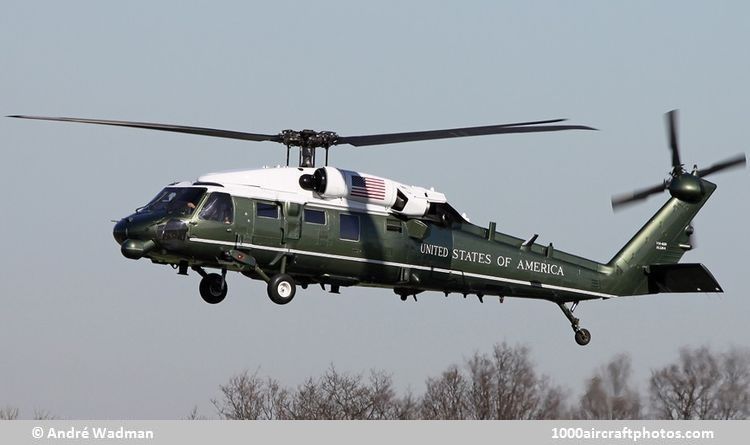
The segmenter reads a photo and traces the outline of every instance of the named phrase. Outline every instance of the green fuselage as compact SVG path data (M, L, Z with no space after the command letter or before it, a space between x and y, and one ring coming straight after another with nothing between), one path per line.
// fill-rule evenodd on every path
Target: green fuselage
M391 215L356 212L309 203L273 202L209 191L187 212L167 212L162 209L140 211L121 221L115 228L117 243L135 239L152 240L156 246L143 255L157 263L196 268L217 268L240 272L252 278L262 279L280 272L290 274L301 285L317 283L338 286L364 285L391 288L403 296L425 291L547 299L557 303L655 292L648 284L648 266L677 263L689 246L689 223L714 190L716 186L704 180L705 197L696 203L686 203L672 197L610 262L604 264L514 237L496 232L493 224L487 229L463 221L453 222L400 218ZM232 212L217 218L209 214L209 202L222 194ZM243 262L232 256L233 251L253 261Z
M131 226L128 237L138 236L132 227L139 224L144 227L144 238L156 239L157 247L146 255L156 262L176 265L184 262L193 267L223 268L242 272L253 278L260 278L245 264L233 260L226 254L232 250L245 252L256 260L259 267L270 275L283 267L301 283L374 286L392 288L404 295L426 290L472 294L541 298L559 301L571 301L612 296L602 291L602 280L610 270L607 266L536 244L523 245L525 241L464 222L447 225L427 220L405 220L390 216L343 211L337 209L266 202L233 196L234 215L233 222L202 220L198 211L188 216L142 212L125 219L123 224ZM160 240L159 230L169 221L181 221L188 230L183 239ZM260 207L276 206L276 217L261 216ZM342 226L342 219L358 221L356 233ZM308 221L311 210L324 213L322 220ZM115 234L120 243L124 236Z

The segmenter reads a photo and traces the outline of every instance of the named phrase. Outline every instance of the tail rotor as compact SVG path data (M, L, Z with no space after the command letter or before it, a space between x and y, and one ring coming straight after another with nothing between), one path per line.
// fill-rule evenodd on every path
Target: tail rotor
M744 153L716 163L704 169L698 169L697 164L689 174L685 169L680 157L677 127L677 110L672 110L665 114L672 164L672 169L669 177L660 184L629 193L613 196L611 201L613 210L619 210L626 206L646 199L667 189L673 197L686 202L694 203L700 201L704 194L701 178L722 171L733 168L746 166L746 157Z

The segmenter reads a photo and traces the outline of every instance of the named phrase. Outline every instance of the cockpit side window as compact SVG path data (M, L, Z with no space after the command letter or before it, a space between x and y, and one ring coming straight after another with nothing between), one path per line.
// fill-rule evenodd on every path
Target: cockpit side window
M199 219L210 221L218 221L226 224L230 224L233 222L234 210L231 196L229 194L214 192L209 195L199 214Z
M145 206L137 210L137 212L165 212L168 214L191 215L206 191L206 188L188 187L167 187L160 192L156 197Z

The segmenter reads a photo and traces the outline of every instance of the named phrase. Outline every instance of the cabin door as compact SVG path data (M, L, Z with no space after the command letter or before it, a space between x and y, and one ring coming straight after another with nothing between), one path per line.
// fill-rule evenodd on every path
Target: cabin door
M207 197L190 223L192 227L190 231L192 237L216 241L235 241L234 225L235 219L234 204L231 196L227 193L215 192L211 192Z
M283 231L281 206L277 202L265 201L256 201L255 205L254 220L252 232L252 243L258 245L276 247L281 246L282 242L282 235Z

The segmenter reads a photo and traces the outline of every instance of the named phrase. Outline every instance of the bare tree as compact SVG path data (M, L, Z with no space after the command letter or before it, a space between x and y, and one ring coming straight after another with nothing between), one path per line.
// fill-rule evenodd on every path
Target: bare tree
M325 374L321 377L319 385L323 395L324 403L319 406L325 418L330 419L366 419L372 403L371 395L368 387L363 384L361 374L339 373L332 365Z
M199 414L197 405L193 407L193 408L187 416L182 419L183 420L207 420L209 419L205 416Z
M641 397L631 384L632 370L630 357L625 354L618 355L593 373L587 382L578 407L567 410L565 391L535 370L527 347L496 344L490 354L476 353L461 366L452 365L437 377L427 379L423 396L414 396L410 390L400 397L395 391L391 375L374 369L366 376L338 371L333 365L319 378L309 378L295 389L284 388L275 380L244 372L232 377L226 384L220 386L222 398L212 401L222 419L541 419L559 419L569 416L586 419L637 419L642 417ZM652 371L649 390L652 417L668 419L747 419L750 415L750 350L735 348L723 354L715 354L704 348L682 348L676 362ZM0 419L11 419L19 417L16 408L0 409ZM45 412L35 411L35 418L52 418ZM200 418L195 407L188 418Z
M34 409L33 416L32 420L54 420L58 418L52 414L48 411L43 409Z
M466 418L468 399L468 383L463 375L457 366L452 365L438 378L429 378L426 383L426 392L422 399L421 408L421 414L424 419L462 419Z
M559 418L564 410L565 395L561 389L550 384L546 377L538 376L530 359L528 348L521 346L512 347L504 343L495 346L491 355L475 353L466 363L465 367L469 374L464 375L458 367L452 366L437 379L429 379L422 403L422 415L426 418L450 419L538 419Z
M234 420L250 420L273 419L278 417L277 408L284 404L285 392L280 390L279 383L270 378L265 380L258 377L257 372L250 374L247 370L230 378L228 383L219 387L223 397L219 400L215 399L211 401L223 419Z
M340 372L333 365L319 378L310 378L293 390L282 387L273 379L263 379L246 371L231 378L227 384L220 386L222 398L212 401L220 416L225 419L504 419L559 419L564 409L565 394L558 387L551 385L546 377L537 375L529 358L528 348L495 345L492 354L476 354L461 367L452 365L437 378L429 378L426 382L426 391L422 397L416 397L408 390L402 398L397 395L390 375L382 371L372 370L366 379L360 374ZM194 409L193 417L198 416Z
M410 395L400 401L396 396L391 376L383 371L372 370L367 381L359 374L341 373L332 366L318 379L309 378L293 392L280 388L278 392L284 397L276 397L276 418L299 419L361 419L365 420L407 418L413 417L414 403Z
M288 419L288 414L287 409L289 398L289 390L282 386L274 379L268 378L265 382L265 389L262 394L262 403L263 419Z
M731 348L727 353L722 355L720 368L721 380L716 396L715 414L717 419L750 419L750 349Z
M475 353L473 357L467 361L467 366L470 374L471 384L468 397L469 410L473 419L491 419L495 417L495 409L494 396L496 392L495 385L495 370L493 361L488 357Z
M656 417L670 419L743 419L748 417L750 400L750 353L746 350L734 349L724 354L714 354L706 347L694 349L682 348L677 362L652 372L650 383L651 406Z
M320 413L320 407L323 403L323 398L322 393L314 379L308 378L292 395L284 410L288 419L305 419L309 420L324 419Z
M715 396L715 419L750 419L750 349L742 348L733 348L721 355L719 369L722 376Z
M18 408L7 406L7 407L0 409L0 420L17 420L18 418L18 412L19 414Z
M392 419L401 420L414 420L420 418L419 405L419 400L412 394L411 390L407 390L404 396L396 400L395 407L395 415Z
M544 376L540 379L539 386L539 391L542 395L540 402L535 411L533 418L541 420L551 420L568 418L566 405L567 393L559 386L551 384L548 377Z
M0 409L0 420L17 420L19 417L19 412L18 408L8 406L4 408ZM35 420L54 420L58 418L49 412L49 411L41 409L34 409L32 419Z
M626 354L620 354L613 358L610 362L600 369L588 380L585 391L580 400L580 408L574 413L575 417L586 419L602 419L606 420L627 419L641 419L641 407L640 396L637 391L631 387L629 381L632 373L630 357Z
M467 362L472 381L470 417L478 419L529 419L560 418L565 398L561 389L550 384L546 376L538 376L530 359L528 347L522 346L510 346L506 342L494 346L491 356L476 354Z
M381 371L372 370L370 374L369 383L369 391L370 404L366 418L374 420L393 419L397 418L404 413L400 411L406 407L398 400L394 389L391 375Z
M532 419L556 417L559 413L550 412L550 408L558 404L553 399L560 399L561 391L556 388L550 388L547 378L541 378L537 376L529 356L529 351L527 347L521 346L512 347L505 343L495 346L493 352L495 379L495 419Z
M695 350L684 348L680 351L678 362L669 365L659 370L653 371L650 381L650 389L652 408L657 418L674 419L705 419L712 418L710 411L713 395L720 375L716 360L708 348L704 347Z

